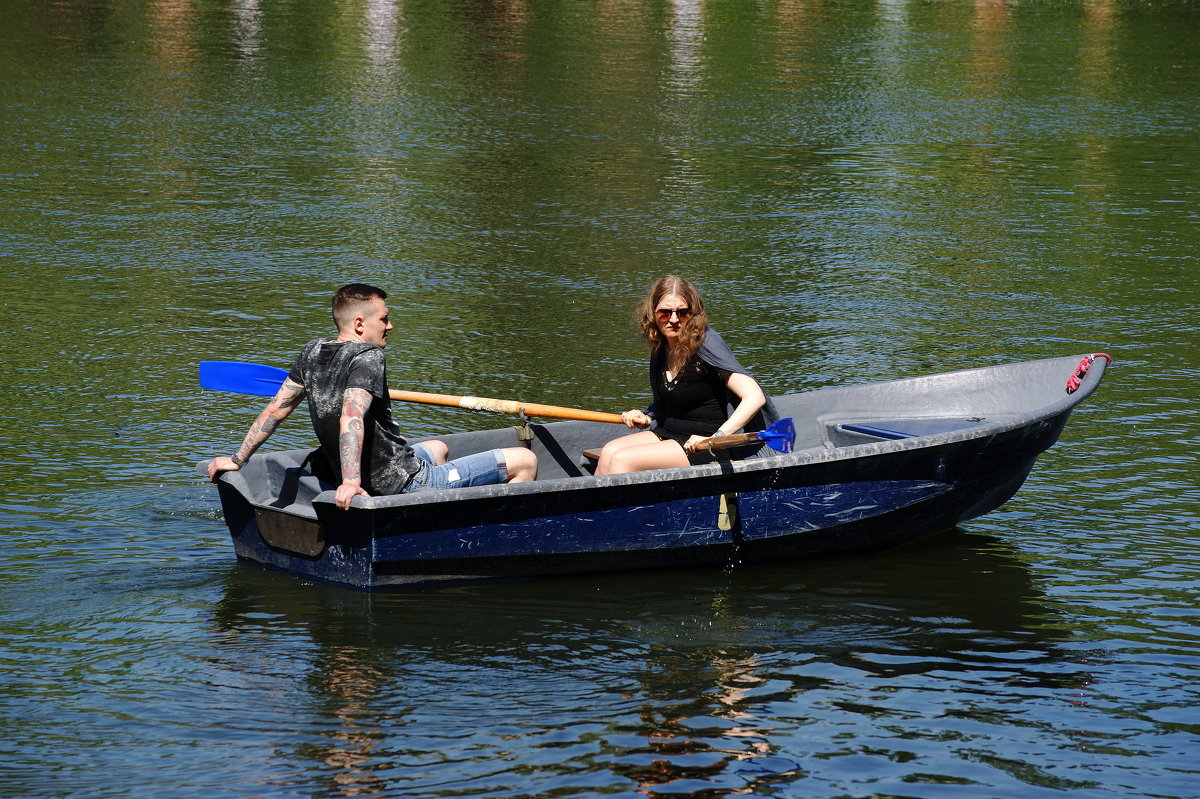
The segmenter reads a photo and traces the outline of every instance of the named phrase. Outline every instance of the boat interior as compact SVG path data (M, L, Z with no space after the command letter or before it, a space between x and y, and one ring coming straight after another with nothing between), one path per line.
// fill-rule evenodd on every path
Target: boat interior
M1075 404L1082 396L1073 397L1064 391L1063 382L1071 373L1074 358L1059 358L772 397L780 416L792 418L796 434L792 452L796 455L902 440L959 434L1025 420ZM565 421L542 424L525 420L514 425L436 436L447 444L452 458L502 447L528 446L539 456L539 481L569 478L588 478L595 472L594 452L613 438L633 432L618 425L597 422ZM326 488L301 467L306 452L296 451L254 458L244 470L227 476L252 503L282 509L310 505L315 494Z
M771 397L780 416L792 419L796 433L792 453L822 451L889 441L936 436L1022 419L1059 405L1068 405L1076 401L1063 391L1063 384L1076 358L1060 358L792 394ZM496 447L530 446L539 457L539 480L593 475L596 452L609 440L634 432L612 424L567 421L544 424L535 423L438 437L449 445L451 458Z

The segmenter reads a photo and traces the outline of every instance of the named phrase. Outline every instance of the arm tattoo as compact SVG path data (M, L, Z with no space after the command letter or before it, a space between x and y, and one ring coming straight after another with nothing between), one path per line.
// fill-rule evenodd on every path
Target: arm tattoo
M347 429L342 432L339 439L340 449L340 460L343 480L361 478L361 466L363 443L363 424L361 419L353 419L347 424Z
M281 420L272 414L265 412L251 427L238 449L236 454L247 453L242 457L247 458L275 431Z
M264 439L272 434L282 420L271 413L257 422L251 430L252 433L261 434Z
M364 454L363 449L365 425L364 418L371 401L370 393L362 389L348 389L344 394L344 401L341 422L341 432L339 437L340 459L343 480L354 479L361 479L361 464Z
M303 386L295 383L290 380L285 380L283 387L288 392L279 397L280 408L291 409L298 405L303 399L305 395L305 390Z
M304 398L305 391L303 386L287 378L271 402L263 411L247 433L236 454L244 459L248 458L268 439L281 423Z

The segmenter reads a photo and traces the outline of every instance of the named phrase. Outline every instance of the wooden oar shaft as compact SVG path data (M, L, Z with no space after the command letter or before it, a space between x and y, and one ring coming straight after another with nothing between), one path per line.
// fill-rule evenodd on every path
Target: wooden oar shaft
M757 442L761 440L758 433L751 432L724 436L712 437L696 442L693 448L697 451L708 451L732 448Z
M515 415L523 413L527 416L613 423L619 424L623 421L619 414L607 413L559 406L471 396L459 396L398 390L389 390L389 395L393 400L440 405Z

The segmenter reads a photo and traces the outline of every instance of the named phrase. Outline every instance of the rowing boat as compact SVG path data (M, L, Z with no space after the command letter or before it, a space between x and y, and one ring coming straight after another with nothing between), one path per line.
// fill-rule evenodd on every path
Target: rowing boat
M367 589L457 581L638 569L727 566L735 563L860 553L888 548L983 515L1009 500L1026 480L1037 456L1056 443L1073 409L1096 389L1110 360L1106 355L1085 355L1005 364L925 376L774 396L779 413L794 420L795 442L790 453L627 474L596 476L587 452L628 431L608 423L584 421L533 423L440 436L453 458L498 447L530 446L539 456L539 478L532 482L359 498L345 512L334 505L334 491L303 467L308 450L258 453L240 471L223 473L216 483L237 558L309 578Z

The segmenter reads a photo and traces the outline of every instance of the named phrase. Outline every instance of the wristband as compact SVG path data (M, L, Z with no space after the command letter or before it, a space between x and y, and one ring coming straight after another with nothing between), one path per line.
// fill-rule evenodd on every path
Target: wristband
M235 455L231 457L231 461L240 468L246 464L246 460L241 458L239 454L235 453Z

